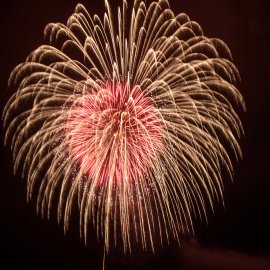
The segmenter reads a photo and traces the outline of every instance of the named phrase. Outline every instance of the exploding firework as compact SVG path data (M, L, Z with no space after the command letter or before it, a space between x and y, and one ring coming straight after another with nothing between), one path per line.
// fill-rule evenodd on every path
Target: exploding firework
M244 109L243 99L235 86L239 80L239 74L233 63L229 49L221 40L205 37L200 26L185 14L174 15L166 0L161 0L147 5L142 1L136 1L130 11L125 0L115 17L107 1L103 20L96 15L91 17L81 4L76 5L75 13L69 18L67 25L57 23L49 24L45 29L45 37L50 40L50 45L42 45L29 55L26 61L15 68L10 77L9 87L17 90L7 103L3 115L6 132L5 143L10 145L13 152L15 172L22 169L22 176L27 179L27 198L36 200L38 213L49 218L56 204L57 220L63 223L66 232L74 207L79 210L81 234L86 240L90 221L96 229L98 236L102 238L107 252L112 242L121 242L125 251L131 251L134 244L154 251L157 243L168 242L171 237L180 242L180 233L193 233L192 222L195 216L206 219L206 205L213 207L214 200L223 201L222 173L227 172L231 177L233 170L230 156L241 157L241 151L237 140L243 132L236 108Z

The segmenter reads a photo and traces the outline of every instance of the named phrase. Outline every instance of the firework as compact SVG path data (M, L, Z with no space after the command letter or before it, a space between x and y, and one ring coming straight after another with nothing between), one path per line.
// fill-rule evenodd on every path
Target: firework
M9 87L17 90L6 105L3 116L6 133L5 142L10 145L13 152L15 172L22 169L22 176L27 179L27 198L36 200L38 213L49 217L57 204L57 220L64 225L66 231L74 208L79 208L81 235L86 239L90 222L95 226L98 236L102 238L107 252L112 242L121 242L125 251L131 251L134 244L153 251L158 243L169 242L170 236L180 242L180 233L193 233L192 222L195 216L206 219L206 205L213 207L214 200L223 201L222 172L227 172L231 177L233 170L230 156L241 157L241 150L237 141L243 132L236 108L244 109L244 102L236 86L239 80L239 75L227 46L221 40L206 38L200 26L185 14L174 15L166 0L161 0L147 5L142 1L135 1L132 9L128 9L126 0L115 17L107 1L104 17L91 16L81 4L76 5L75 13L69 18L67 25L57 23L49 24L45 29L45 36L51 44L41 46L29 55L25 62L16 67L10 76Z

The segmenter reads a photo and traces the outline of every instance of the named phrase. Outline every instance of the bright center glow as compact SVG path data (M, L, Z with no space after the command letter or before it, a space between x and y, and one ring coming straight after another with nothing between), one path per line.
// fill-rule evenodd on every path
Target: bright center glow
M92 89L81 98L71 107L67 123L68 142L70 154L79 164L84 173L88 174L92 180L99 185L105 181L110 181L111 183L119 185L125 181L132 183L143 178L149 168L153 166L153 160L157 159L163 144L162 133L162 127L159 114L150 98L144 96L139 87L130 88L128 84L108 84L104 87L100 87L97 89Z

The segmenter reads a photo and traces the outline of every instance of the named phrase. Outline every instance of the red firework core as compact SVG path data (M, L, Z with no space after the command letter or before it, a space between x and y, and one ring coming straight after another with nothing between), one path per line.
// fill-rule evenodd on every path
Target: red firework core
M150 167L153 168L160 152L163 147L162 124L160 115L150 98L145 96L138 86L131 89L128 84L108 84L105 86L96 88L90 90L81 97L71 106L67 122L67 138L69 153L79 165L81 170L99 185L105 181L109 181L118 185L127 181L131 183L144 177Z

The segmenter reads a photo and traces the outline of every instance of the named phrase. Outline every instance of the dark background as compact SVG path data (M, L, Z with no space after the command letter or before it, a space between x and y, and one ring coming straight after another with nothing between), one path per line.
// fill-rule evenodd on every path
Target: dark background
M223 0L183 0L179 1L171 1L171 7L175 13L185 12L202 26L206 36L220 38L225 41L231 50L236 65L239 69L243 81L239 88L246 102L248 112L241 115L245 131L245 136L240 143L243 149L244 159L235 165L234 183L225 180L225 209L217 205L214 215L209 212L209 225L198 222L197 226L196 241L189 241L187 251L200 250L202 254L208 253L204 260L210 260L218 254L231 254L239 258L238 267L224 268L223 255L219 257L220 262L213 266L205 262L206 266L182 266L186 269L247 269L242 264L241 258L247 260L256 258L270 260L270 225L269 128L270 91L269 86L269 44L269 12L267 1ZM102 245L94 240L85 248L74 229L64 237L62 229L53 221L42 220L36 216L34 205L26 203L26 183L18 176L13 176L11 153L8 148L3 146L3 130L1 126L0 215L0 269L101 269L103 252ZM27 55L44 42L43 29L48 22L65 22L76 6L76 0L18 1L2 1L0 3L0 96L1 115L4 104L11 95L7 88L7 81L10 73L15 66L24 61ZM180 269L186 254L173 244L157 252L156 256L146 253L136 252L130 256L125 256L119 251L112 252L107 259L107 269ZM104 2L100 1L81 1L93 16L94 12L101 16L104 12ZM113 1L114 7L122 1ZM264 268L253 269L268 269L265 263ZM7 265L7 268L2 268L1 265Z

